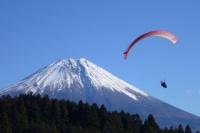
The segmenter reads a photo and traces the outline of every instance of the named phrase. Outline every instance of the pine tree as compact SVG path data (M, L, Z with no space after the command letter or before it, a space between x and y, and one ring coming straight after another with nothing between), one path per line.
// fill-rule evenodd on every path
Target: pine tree
M184 130L181 124L178 126L178 133L184 133Z
M160 129L153 116L154 115L149 115L143 124L138 114L132 115L123 111L119 112L116 111L112 112L107 111L104 105L99 108L96 104L90 105L81 101L77 104L73 102L63 100L49 99L48 96L41 97L40 95L35 95L29 94L27 95L22 95L13 98L6 96L0 98L0 133L37 133L86 133L192 133L191 129L188 124L185 129L185 132L184 131L182 125L175 129L172 127L169 129Z
M187 125L185 129L185 133L192 133L192 131L189 125Z
M133 133L139 133L141 129L142 125L142 121L139 115L137 114L136 114L132 116L133 120Z
M143 131L141 132L146 133L159 133L160 131L160 129L153 116L154 115L149 115L147 119L144 123L143 128L142 127Z
M9 119L7 115L7 113L3 112L1 116L0 114L0 132L3 133L12 133L11 124L10 125Z

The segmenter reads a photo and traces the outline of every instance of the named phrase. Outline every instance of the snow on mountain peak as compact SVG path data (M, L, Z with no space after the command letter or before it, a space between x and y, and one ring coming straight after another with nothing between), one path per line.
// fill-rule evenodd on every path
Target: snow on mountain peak
M117 92L122 93L126 95L135 100L138 100L137 94L139 93L139 95L148 96L146 93L123 81L116 77L110 73L84 58L77 59L70 58L70 59L66 60L68 59L59 60L49 65L38 71L32 75L17 83L4 90L3 93L16 90L19 91L26 93L30 92L35 93L43 94L48 89L49 92L53 92L56 93L56 91L61 91L64 89L69 89L76 88L74 87L81 89L78 91L83 91L83 89L92 88L90 87L97 89L95 90L100 91L102 89L108 89L114 92Z
M180 124L179 121L186 125L190 121L194 128L199 129L200 121L199 117L195 116L183 111L152 97L147 95L146 93L127 83L121 80L107 71L84 58L76 59L71 58L67 59L59 60L41 69L35 73L22 80L15 84L7 88L0 92L0 96L4 95L8 95L15 96L21 94L26 94L31 92L34 94L47 95L51 98L62 99L78 102L81 100L90 104L95 103L100 106L101 104L105 105L107 109L111 111L115 110L119 111L123 110L132 113L139 113L143 116L147 116L149 114L154 114L160 123L166 126L166 124L170 126Z

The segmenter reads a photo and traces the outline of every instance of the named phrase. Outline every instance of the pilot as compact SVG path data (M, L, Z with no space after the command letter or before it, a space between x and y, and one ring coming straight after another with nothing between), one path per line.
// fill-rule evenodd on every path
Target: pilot
M161 81L161 85L163 88L167 88L167 85L165 81Z

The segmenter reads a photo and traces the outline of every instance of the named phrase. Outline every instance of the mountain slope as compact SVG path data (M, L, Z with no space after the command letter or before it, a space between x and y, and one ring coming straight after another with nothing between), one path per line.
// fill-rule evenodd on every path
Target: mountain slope
M131 113L138 113L145 117L150 113L154 115L158 120L159 124L167 126L172 125L176 125L181 123L184 125L189 124L195 129L200 129L200 118L191 114L176 108L150 96L146 93L127 83L121 80L110 73L87 60L83 58L79 59L60 60L47 66L21 81L7 88L0 92L0 95L10 95L15 96L21 93L25 93L26 94L32 92L33 94L48 95L52 98L63 99L68 99L77 102L81 100L84 102L92 103L96 103L99 105L103 104L110 110L116 110L120 111L122 109Z

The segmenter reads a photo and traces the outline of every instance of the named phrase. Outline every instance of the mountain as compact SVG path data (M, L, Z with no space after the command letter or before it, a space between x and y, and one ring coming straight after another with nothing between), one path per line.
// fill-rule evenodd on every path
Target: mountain
M60 60L49 65L41 69L35 73L20 81L19 82L4 89L0 92L0 96L4 95L8 95L14 96L18 95L22 93L26 94L31 92L34 94L47 95L52 98L63 99L67 99L72 101L77 102L81 100L90 104L95 103L99 105L103 104L111 111L116 110L120 111L122 110L126 111L130 113L138 113L142 116L146 118L148 114L153 114L156 118L158 122L161 126L178 126L180 123L184 125L190 124L193 129L200 129L200 117L194 115L179 109L157 99L151 96L139 89L129 84L113 75L100 67L85 59L81 57L81 59Z

